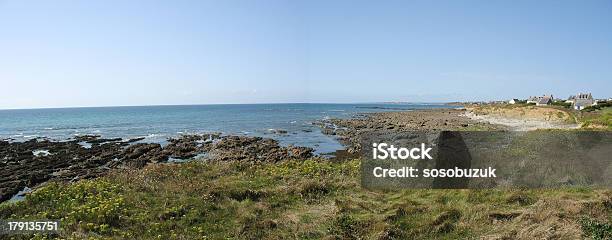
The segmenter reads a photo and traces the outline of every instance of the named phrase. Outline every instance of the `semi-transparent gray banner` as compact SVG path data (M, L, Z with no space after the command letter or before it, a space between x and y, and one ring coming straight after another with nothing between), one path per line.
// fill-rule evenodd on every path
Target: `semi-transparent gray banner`
M366 188L391 189L404 188L434 188L447 189L513 187L540 188L551 188L573 186L608 188L612 187L612 132L602 131L560 131L501 132L477 131L405 132L399 133L390 131L385 134L372 135L363 139L362 146L363 159L362 166L362 185Z

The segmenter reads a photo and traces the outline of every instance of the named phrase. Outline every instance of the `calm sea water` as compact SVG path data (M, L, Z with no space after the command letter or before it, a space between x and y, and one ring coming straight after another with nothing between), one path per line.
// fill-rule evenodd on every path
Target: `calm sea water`
M19 141L40 137L46 137L57 140L65 140L76 135L93 134L109 138L117 137L126 138L145 137L144 142L154 142L165 144L167 138L185 134L212 132L221 132L225 134L235 134L266 137L277 139L283 145L291 144L312 147L319 153L327 153L343 148L334 138L321 133L318 127L312 124L315 121L327 118L349 118L359 113L389 111L401 111L434 108L449 108L445 105L427 104L245 104L243 105L201 105L167 106L109 107L85 108L37 109L11 110L0 110L0 138L5 139L9 138ZM273 134L274 129L286 130L288 134Z

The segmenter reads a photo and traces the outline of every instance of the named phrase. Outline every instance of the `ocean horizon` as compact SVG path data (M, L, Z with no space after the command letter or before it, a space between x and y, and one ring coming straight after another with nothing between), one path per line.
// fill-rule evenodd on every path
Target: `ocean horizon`
M322 134L320 129L312 123L321 120L335 118L350 118L362 113L368 113L392 111L405 111L421 109L452 108L446 104L438 103L277 103L273 104L225 104L134 106L96 107L47 108L27 109L10 109L0 110L0 139L7 139L11 141L24 141L36 138L45 138L60 141L83 135L99 135L104 138L145 138L142 142L166 144L168 138L188 134L196 134L216 132L228 135L240 135L264 137L275 139L282 145L293 145L311 147L318 153L328 153L344 148L334 137Z
M89 106L63 106L41 107L30 107L22 108L24 107L10 108L0 108L0 111L21 110L55 109L67 109L90 108L110 108L133 107L152 107L175 106L208 106L221 105L225 106L240 105L281 105L302 104L306 105L310 104L315 105L319 104L342 105L447 105L451 103L455 103L455 101L447 102L449 101L433 102L414 102L392 101L384 101L382 102L286 102L254 103L208 103L186 104L157 104L135 105L111 105Z

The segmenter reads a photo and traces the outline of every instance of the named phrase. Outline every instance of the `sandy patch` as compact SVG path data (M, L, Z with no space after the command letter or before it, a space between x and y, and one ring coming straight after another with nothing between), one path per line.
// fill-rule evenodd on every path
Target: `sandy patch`
M492 124L496 124L506 126L512 130L517 131L527 131L541 129L576 129L581 126L577 124L571 124L553 121L539 120L538 119L516 118L496 116L486 115L478 115L472 112L466 112L462 114L462 116L478 121L487 123Z

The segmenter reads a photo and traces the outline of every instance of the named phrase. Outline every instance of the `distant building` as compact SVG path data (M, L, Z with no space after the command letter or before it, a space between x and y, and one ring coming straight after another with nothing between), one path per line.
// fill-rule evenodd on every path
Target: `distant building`
M519 102L519 100L517 99L511 99L511 100L507 102L510 104L515 104Z
M572 104L573 108L577 110L581 110L587 107L592 106L598 104L594 100L591 94L592 93L580 93L574 96L570 96L568 99Z
M550 105L553 101L552 95L550 96L546 96L540 97L536 103L536 106L541 106Z
M552 104L553 100L554 100L553 95L544 95L542 96L532 96L528 98L527 103L533 103L537 105L537 106L541 106L548 105Z
M532 103L537 105L538 106L547 105L551 104L554 100L552 93L551 95L535 96L531 96L527 99L527 103Z
M534 103L534 104L538 102L538 97L534 96L531 96L527 99L527 103Z

